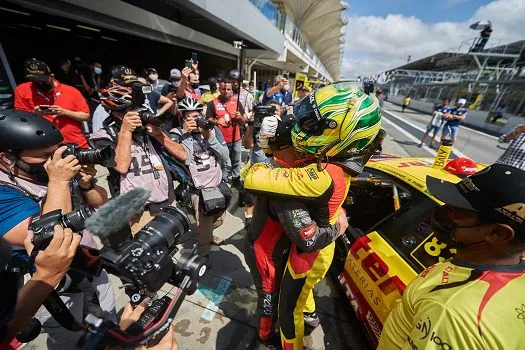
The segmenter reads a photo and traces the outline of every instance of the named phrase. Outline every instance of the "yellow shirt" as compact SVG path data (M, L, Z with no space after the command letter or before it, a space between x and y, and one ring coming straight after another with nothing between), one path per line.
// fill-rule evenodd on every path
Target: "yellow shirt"
M201 97L200 102L205 105L213 100L219 96L219 92L217 91L213 93L211 91L207 91L201 95Z
M411 101L411 98L409 97L405 97L403 100L403 104L405 105L409 105Z
M511 266L484 266L448 261L430 266L406 287L401 301L393 310L385 323L378 348L380 350L411 349L428 350L474 350L478 349L497 350L525 349L525 263Z

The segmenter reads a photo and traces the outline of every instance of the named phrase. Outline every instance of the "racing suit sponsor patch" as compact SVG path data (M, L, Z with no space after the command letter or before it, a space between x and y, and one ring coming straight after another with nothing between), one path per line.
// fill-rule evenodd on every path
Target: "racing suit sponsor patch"
M303 229L300 233L302 238L307 239L311 239L315 233L316 231L317 226L315 223Z
M316 172L313 168L306 168L305 170L308 176L311 180L318 180L319 178L319 177Z

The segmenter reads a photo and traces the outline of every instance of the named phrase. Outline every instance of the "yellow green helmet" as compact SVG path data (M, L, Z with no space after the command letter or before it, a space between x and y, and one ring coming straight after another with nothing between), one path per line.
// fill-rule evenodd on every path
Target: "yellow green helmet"
M296 149L305 153L320 157L343 158L358 154L375 139L381 127L381 111L377 98L367 95L360 88L342 83L337 83L321 88L294 104L294 113L297 119L297 123L292 130L292 141Z

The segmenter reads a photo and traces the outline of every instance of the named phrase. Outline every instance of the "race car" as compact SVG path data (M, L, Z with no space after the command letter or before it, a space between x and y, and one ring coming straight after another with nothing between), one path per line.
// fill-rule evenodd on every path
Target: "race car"
M349 221L349 228L344 236L338 240L331 273L338 280L360 323L364 328L366 336L372 346L377 347L383 325L394 306L398 303L407 284L426 268L440 261L451 258L455 254L454 243L449 236L440 235L433 232L430 226L430 219L433 209L442 204L428 192L426 185L426 177L430 176L452 182L459 182L461 177L446 170L433 167L434 159L428 158L403 158L387 155L374 156L367 164L363 173L352 181L345 206ZM481 170L486 165L476 164L474 169Z

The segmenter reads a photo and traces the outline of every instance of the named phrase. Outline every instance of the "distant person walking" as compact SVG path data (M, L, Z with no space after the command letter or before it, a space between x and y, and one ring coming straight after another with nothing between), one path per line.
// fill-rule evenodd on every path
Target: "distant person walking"
M405 110L409 105L411 101L411 99L410 95L406 95L403 99L402 109L401 112L404 112Z
M419 147L421 147L424 143L425 138L432 132L432 137L429 146L432 147L435 139L440 130L440 129L444 122L444 116L452 110L449 106L449 98L443 99L443 104L435 106L434 110L432 113L432 118L428 124L427 129L421 140Z
M501 164L507 165L518 168L525 171L525 124L521 124L508 133L500 137L499 141L502 143L506 143L511 142L507 149L496 161L496 163Z
M450 112L444 115L446 122L443 128L442 139L450 139L453 145L457 137L459 127L462 121L466 118L467 114L467 109L463 107L467 104L465 99L458 99L455 107L450 110Z

